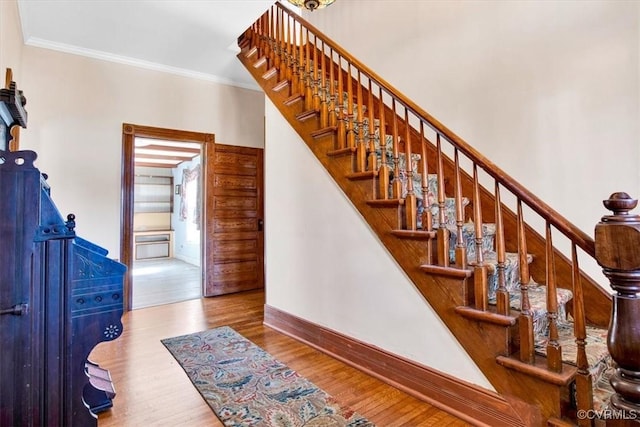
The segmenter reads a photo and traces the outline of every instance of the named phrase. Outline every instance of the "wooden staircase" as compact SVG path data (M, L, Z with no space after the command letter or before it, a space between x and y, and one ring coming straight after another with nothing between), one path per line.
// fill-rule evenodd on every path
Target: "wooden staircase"
M594 385L611 372L613 366L601 338L606 335L612 311L612 297L578 268L578 254L595 257L594 241L415 104L298 16L276 4L241 36L239 58L271 100L320 161L500 395L511 404L513 411L503 414L502 425L592 425L592 420L576 417L579 410L599 409L608 403L594 399ZM570 256L556 249L551 240L558 235L570 242Z

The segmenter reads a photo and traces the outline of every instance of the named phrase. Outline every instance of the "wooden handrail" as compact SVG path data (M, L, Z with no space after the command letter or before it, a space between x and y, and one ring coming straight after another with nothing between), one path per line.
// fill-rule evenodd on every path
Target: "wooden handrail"
M504 171L467 143L461 138L391 85L372 70L352 56L331 39L323 35L326 44L348 62L365 74L381 88L393 95L397 102L422 119L438 134L444 136L451 144L492 177L543 218L557 230L568 238L592 257L595 256L595 243L591 237L574 225L543 201L528 190ZM315 34L321 33L318 29L300 16L292 15L297 22L311 30ZM281 4L275 3L277 7L287 10Z

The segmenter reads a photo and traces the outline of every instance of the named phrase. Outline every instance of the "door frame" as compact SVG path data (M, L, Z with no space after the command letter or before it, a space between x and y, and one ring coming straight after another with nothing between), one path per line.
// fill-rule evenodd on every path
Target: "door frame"
M122 130L121 208L120 249L120 262L127 266L127 271L124 278L123 302L125 311L130 311L132 307L132 273L134 246L133 238L134 196L135 157L134 150L136 137L140 137L181 142L201 143L202 151L201 166L204 179L202 179L203 184L207 182L206 178L211 171L213 163L208 160L213 156L215 138L214 134L196 132L162 128L123 123ZM206 269L208 265L207 258L209 254L206 247L205 238L213 224L208 217L213 214L205 207L207 203L203 203L201 234L201 260L202 290L206 285L205 281L208 276ZM208 185L204 184L201 195L203 200L207 200Z

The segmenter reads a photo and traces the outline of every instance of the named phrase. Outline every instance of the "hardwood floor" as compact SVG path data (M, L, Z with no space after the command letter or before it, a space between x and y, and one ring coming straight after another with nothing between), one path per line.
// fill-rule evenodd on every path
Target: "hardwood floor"
M185 262L176 258L140 260L135 262L132 269L133 283L133 299L132 308L136 309L183 301L193 299L199 299L202 295L201 278L202 274L200 267Z
M214 298L200 299L131 311L123 316L124 332L117 340L99 344L91 354L91 360L110 370L117 394L114 400L114 407L100 415L98 427L123 426L223 426L193 386L183 370L161 343L160 339L189 333L225 325L229 326L345 404L349 406L379 426L465 426L469 424L388 385L316 350L262 325L264 291L253 291Z

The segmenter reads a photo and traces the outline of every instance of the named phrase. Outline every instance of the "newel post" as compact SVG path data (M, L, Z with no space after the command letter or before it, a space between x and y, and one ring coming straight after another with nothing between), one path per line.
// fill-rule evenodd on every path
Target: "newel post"
M609 352L618 366L610 381L615 393L611 398L612 409L640 412L640 234L640 216L629 214L636 206L638 202L625 193L613 193L608 200L603 201L605 207L613 212L613 215L604 215L595 228L595 256L612 288L617 293L613 297L613 306L607 341Z

